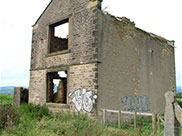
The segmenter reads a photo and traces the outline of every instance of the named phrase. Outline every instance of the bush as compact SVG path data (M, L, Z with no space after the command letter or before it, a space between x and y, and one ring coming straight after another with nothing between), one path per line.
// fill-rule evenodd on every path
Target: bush
M19 113L18 112L12 105L8 104L4 105L1 105L0 108L0 129L1 129L8 126L8 127L12 127L14 125L18 124L20 119Z
M39 105L29 104L23 104L20 108L20 114L23 115L24 115L30 118L30 119L34 119L39 117L42 118L44 116L51 116L48 111L48 109Z
M88 115L84 114L77 114L79 115L74 114L73 116L72 127L71 126L73 133L74 131L74 135L86 136L89 135L89 136L96 135L101 135L99 134L103 133L104 127L105 126L103 126L98 122L96 120L92 120L88 118Z

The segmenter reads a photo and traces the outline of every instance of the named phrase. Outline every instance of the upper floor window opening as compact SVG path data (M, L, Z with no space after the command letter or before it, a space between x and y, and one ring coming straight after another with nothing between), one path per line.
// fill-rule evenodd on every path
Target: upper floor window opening
M68 49L68 41L69 35L68 37L69 31L69 19L66 19L64 20L54 24L50 25L49 30L50 28L50 34L49 39L50 37L49 48L49 53L50 53L66 50Z

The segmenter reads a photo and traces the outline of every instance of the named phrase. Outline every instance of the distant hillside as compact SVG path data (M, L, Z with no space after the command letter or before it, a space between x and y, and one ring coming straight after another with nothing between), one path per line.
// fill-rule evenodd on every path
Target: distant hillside
M177 86L176 89L177 94L178 93L182 93L182 86Z
M7 94L14 95L14 87L16 86L3 86L5 87L0 87L0 94ZM25 87L23 88L27 88L29 87Z
M0 87L0 94L7 94L14 95L14 86L7 86L3 87Z

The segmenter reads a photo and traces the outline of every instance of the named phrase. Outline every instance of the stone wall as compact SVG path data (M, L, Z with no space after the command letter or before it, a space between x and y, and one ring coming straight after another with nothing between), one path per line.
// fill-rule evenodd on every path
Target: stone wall
M96 63L92 63L90 64L86 64L82 65L72 66L69 68L69 73L68 82L69 88L67 89L71 91L68 92L69 98L69 103L71 106L71 108L77 110L75 111L91 112L95 112L94 109L96 107L97 93L97 65ZM87 100L91 100L90 101L89 103L85 102L85 100L80 97L84 96ZM79 106L78 101L74 101L75 98L81 101L82 104L80 105ZM87 106L90 106L88 110L84 108L84 104L85 105L88 104ZM77 107L81 107L81 109L80 109ZM86 94L90 93L89 94L89 95ZM85 90L86 92L83 91ZM79 93L76 92L81 92Z
M165 94L166 103L165 108L165 113L164 130L164 136L181 136L182 120L182 109L179 105L176 100L176 95L175 93L171 91L167 91Z
M78 90L82 91L86 99L91 100L89 104L87 104L91 107L85 107L85 111L93 112L93 106L95 106L96 95L97 91L97 80L95 80L97 73L97 46L98 40L97 35L97 25L98 21L97 14L99 9L96 3L89 0L53 0L38 20L33 27L32 46L31 62L30 83L30 91L29 102L42 105L46 103L47 97L47 76L46 78L48 72L56 72L62 70L68 71L68 81L67 85L68 87L67 92L68 92L67 97L69 97L68 95L71 94L69 99L66 100L72 105L72 109L76 109L74 104L72 100L74 99L74 92ZM49 53L50 31L50 25L65 19L69 19L69 30L68 49L58 52ZM87 92L84 92L86 88Z
M53 43L53 51L52 52L62 51L68 49L68 38L64 38L54 37L53 41L52 45Z
M30 91L29 102L42 105L46 103L47 77L46 78L48 72L68 71L67 96L68 98L67 104L70 104L72 109L85 112L95 112L95 105L99 109L105 108L108 109L127 110L129 109L148 112L164 112L164 94L170 87L170 90L175 91L175 79L174 56L174 48L168 44L166 40L155 36L135 27L134 23L125 18L116 18L110 15L102 13L99 9L101 3L96 0L53 0L38 20L33 27L31 64L30 85ZM68 49L58 52L49 53L50 31L50 26L65 19L69 19L69 30ZM140 104L145 103L146 105Z
M51 68L55 66L55 65L51 63L47 64L46 61L52 59L53 54L54 55L53 62L57 63L56 67L57 66L67 65L67 64L71 65L76 63L85 62L85 63L91 60L97 60L97 44L96 46L97 40L96 34L97 28L97 13L98 9L99 8L95 7L88 8L89 2L89 0L78 0L80 1L75 0L69 1L71 0L53 0L50 4L47 9L33 27L32 45L31 64L31 70L44 69ZM49 47L50 25L60 21L68 18L69 20L69 34L68 47L69 51L65 53L61 56L62 60L64 58L69 60L63 63L58 54L54 53L48 53Z
M46 103L46 70L37 70L35 71L31 71L30 73L30 77L29 92L29 102L31 103L38 104L42 105Z
M29 90L25 88L21 87L15 87L14 90L14 106L16 107L20 107L20 105L24 103L28 103L28 98Z

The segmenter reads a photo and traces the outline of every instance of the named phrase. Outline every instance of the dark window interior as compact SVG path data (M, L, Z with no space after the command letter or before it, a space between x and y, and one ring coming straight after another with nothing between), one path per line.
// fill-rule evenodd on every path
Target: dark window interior
M58 103L62 103L66 104L67 94L67 71L60 71L58 72L53 72L47 73L47 102Z
M66 19L64 20L59 22L52 25L50 25L50 45L49 43L50 48L49 49L49 53L57 52L58 51L62 51L68 49L68 34L69 24L68 19Z

